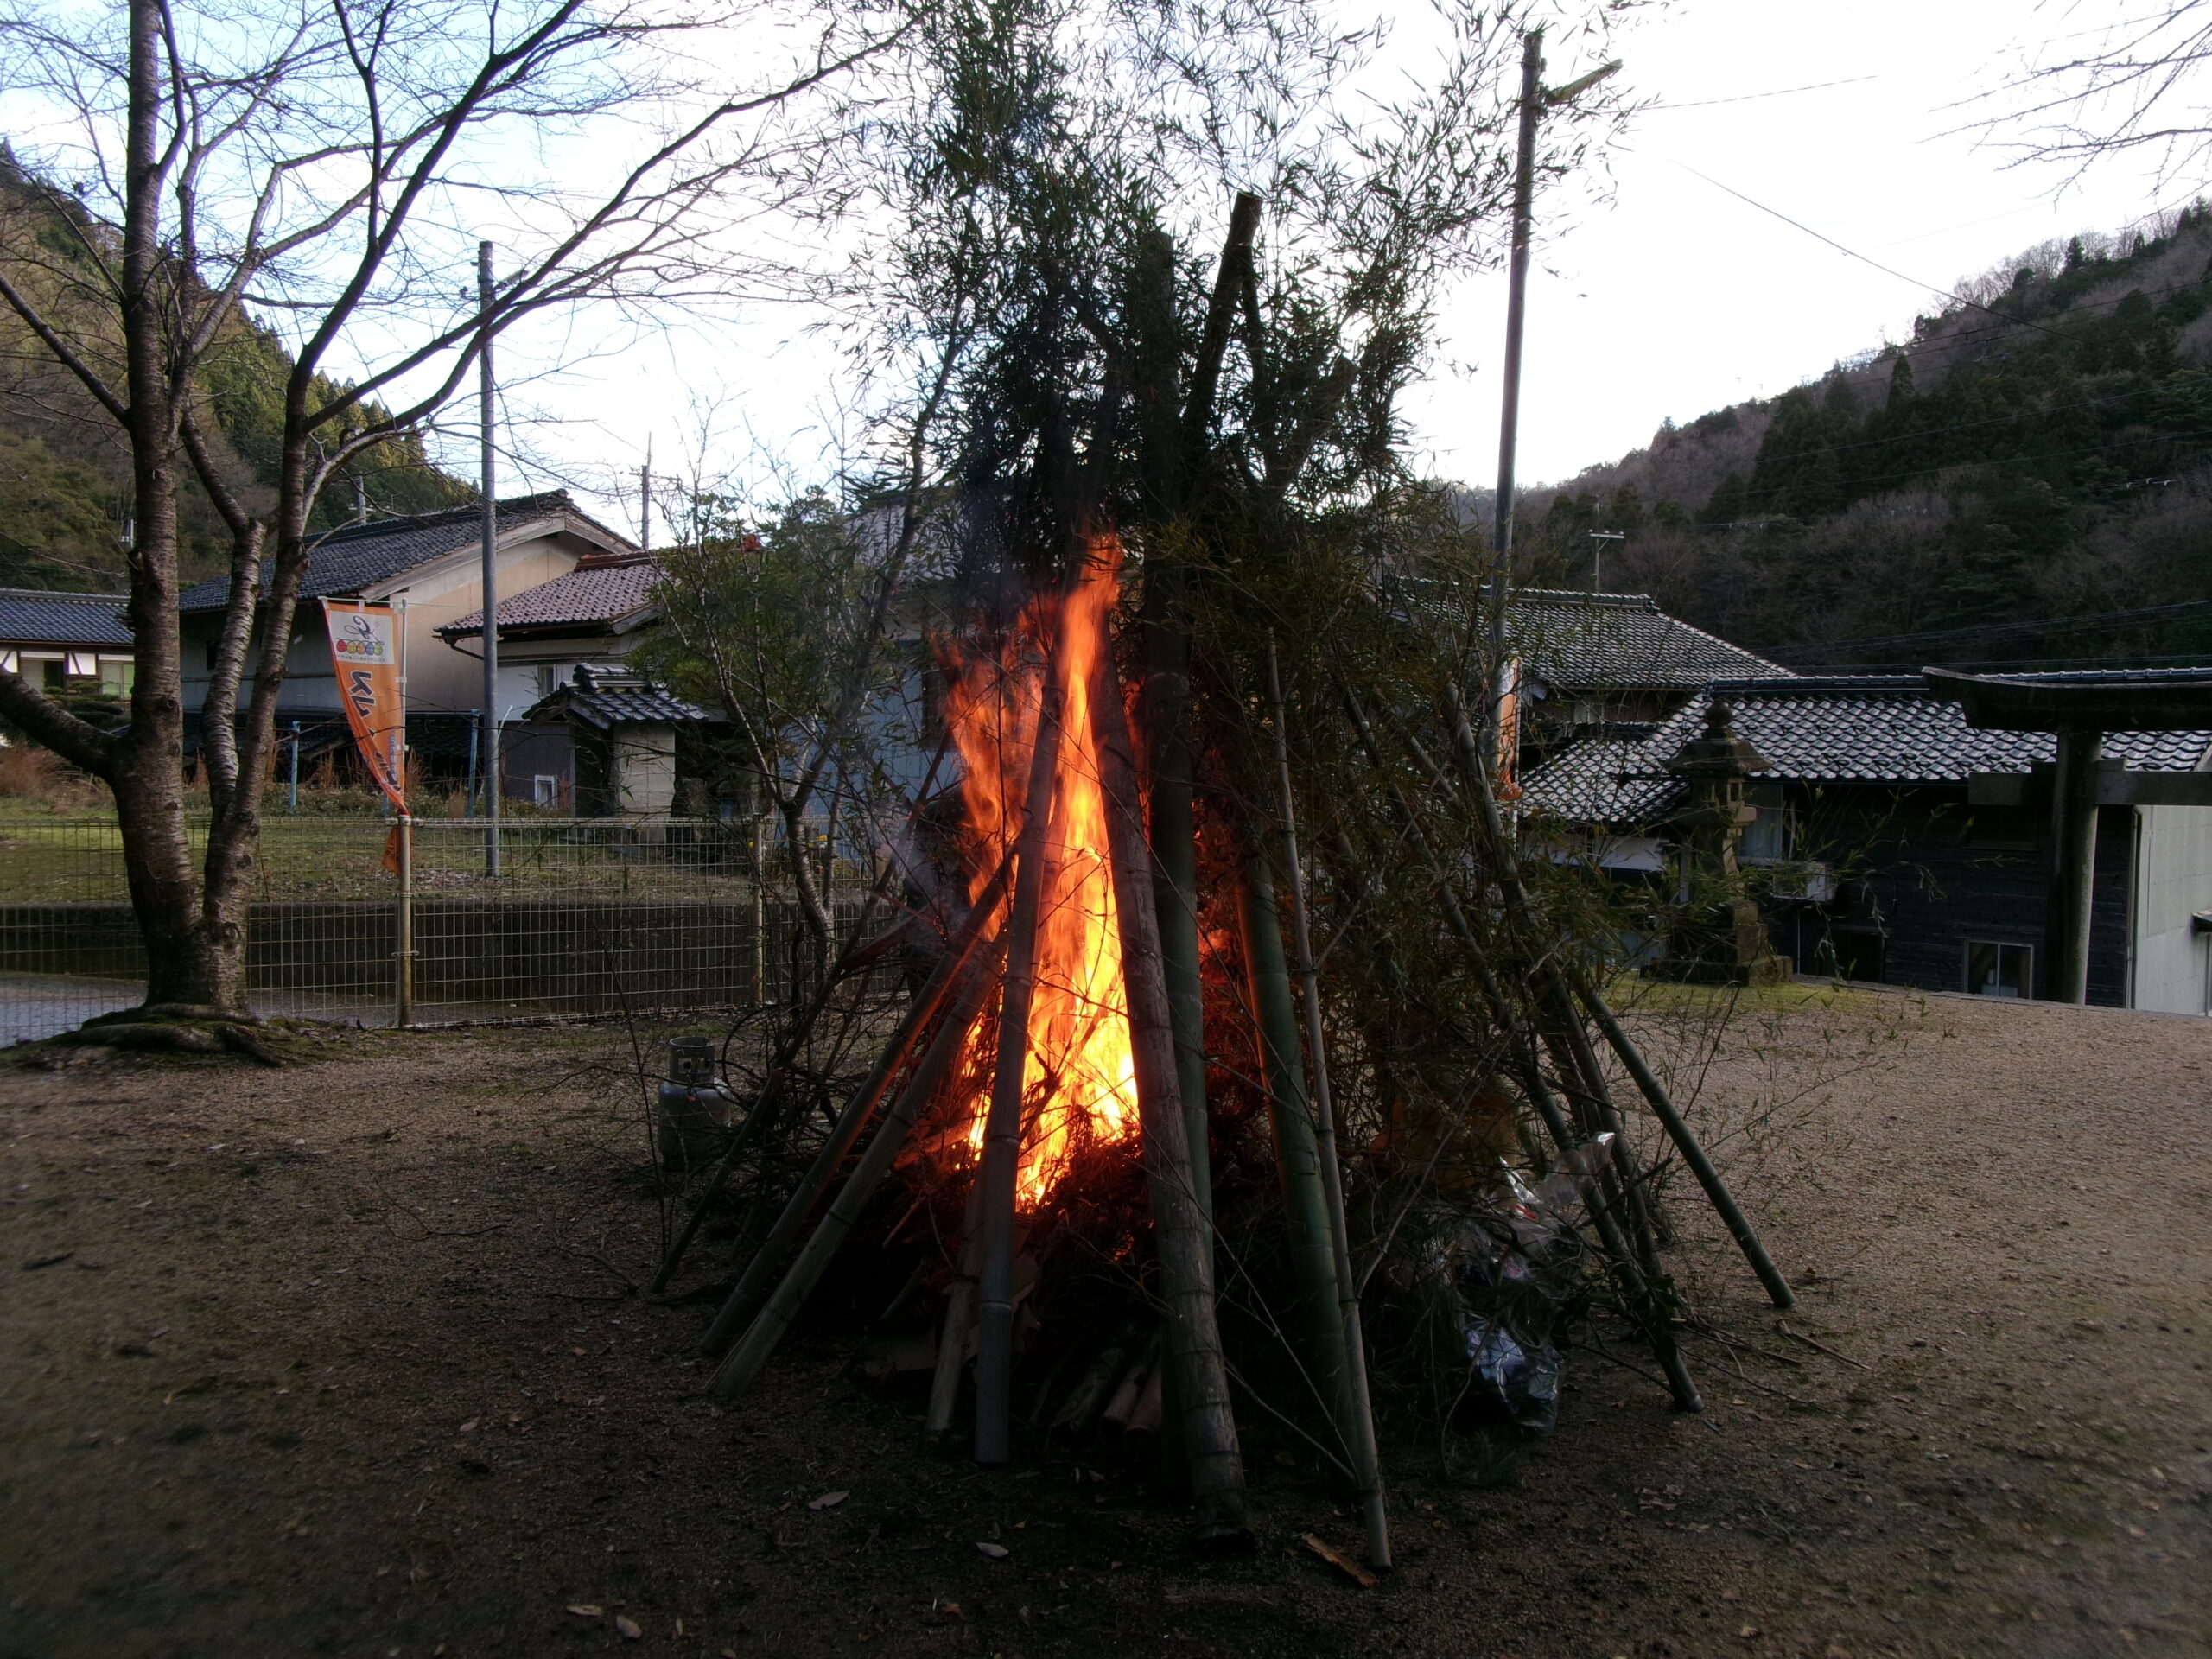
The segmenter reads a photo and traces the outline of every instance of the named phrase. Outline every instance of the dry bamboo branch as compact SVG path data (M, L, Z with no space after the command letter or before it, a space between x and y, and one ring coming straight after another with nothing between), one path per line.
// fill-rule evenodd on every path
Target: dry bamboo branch
M1300 980L1306 1027L1321 1174L1327 1202L1348 1382L1352 1398L1354 1440L1350 1449L1364 1509L1370 1564L1380 1570L1391 1567L1389 1533L1370 1398L1357 1284L1352 1266L1326 1055L1326 1047L1296 832L1295 805L1287 747L1287 719L1274 642L1270 637L1268 652L1268 692L1273 710L1281 833L1291 900L1295 957L1293 966Z
M747 1388L778 1344L887 1175L914 1123L957 1059L968 1031L990 991L998 945L996 942L971 959L968 978L862 1156L775 1293L714 1374L709 1388L718 1395L734 1396Z
M1742 1211L1697 1137L1635 1044L1596 989L1578 978L1576 988L1607 1040L1630 1074L1767 1292L1774 1306L1786 1310L1794 1305L1794 1292Z
M1665 1309L1660 1307L1638 1268L1632 1247L1605 1198L1601 1182L1592 1179L1584 1187L1585 1200L1622 1284L1624 1299L1641 1323L1666 1375L1679 1408L1692 1412L1702 1410L1702 1402L1681 1359ZM1462 703L1454 689L1447 693L1467 787L1477 808L1478 823L1510 907L1525 920L1530 908L1506 838L1487 772L1483 767ZM1523 1046L1524 1084L1564 1157L1572 1158L1578 1150L1571 1127L1543 1080L1540 1058L1533 1037ZM1486 960L1477 958L1487 995L1497 1004L1501 1022L1505 1019L1503 997Z
M1037 944L1061 734L1061 700L1056 645L1043 687L1016 858L1014 895L1007 931L1008 953L1000 1011L995 1075L976 1179L981 1185L978 1230L982 1246L977 1314L976 1412L973 1455L979 1464L1001 1464L1011 1459L1011 1393L1016 1205L1030 1009L1034 988Z
M930 1021L933 1019L985 937L997 912L1009 872L1010 860L1001 860L1000 868L951 938L866 1080L853 1095L803 1179L702 1339L702 1350L710 1356L721 1353L753 1314L810 1215Z

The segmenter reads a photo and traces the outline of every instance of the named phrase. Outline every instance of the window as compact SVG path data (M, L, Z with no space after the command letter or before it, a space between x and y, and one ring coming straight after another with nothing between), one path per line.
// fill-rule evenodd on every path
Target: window
M1759 805L1754 821L1745 828L1738 846L1738 862L1750 865L1766 865L1787 861L1794 853L1794 827L1788 807Z
M560 779L556 774L534 774L532 778L532 799L535 806L551 810L558 805Z
M2025 998L2031 995L2032 985L2032 950L2027 945L1970 940L1966 946L1966 989L1972 994L1997 997Z

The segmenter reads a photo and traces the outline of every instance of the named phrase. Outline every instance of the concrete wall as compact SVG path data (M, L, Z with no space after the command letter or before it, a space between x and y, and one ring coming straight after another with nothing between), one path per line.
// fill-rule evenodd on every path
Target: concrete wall
M2195 932L2190 921L2195 912L2212 912L2212 807L2154 806L2138 809L2134 922L2133 1007L2201 1015L2212 1010L2212 938Z

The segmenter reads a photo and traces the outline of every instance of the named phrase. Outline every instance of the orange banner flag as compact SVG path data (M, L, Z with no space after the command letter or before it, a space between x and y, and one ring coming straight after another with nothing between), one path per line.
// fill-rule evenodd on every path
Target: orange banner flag
M406 816L405 730L398 621L389 605L327 599L323 602L340 696L358 747L373 779L400 815Z
M1507 659L1499 671L1496 703L1497 751L1496 754L1497 798L1502 804L1517 803L1523 792L1516 774L1520 744L1521 661L1517 657Z

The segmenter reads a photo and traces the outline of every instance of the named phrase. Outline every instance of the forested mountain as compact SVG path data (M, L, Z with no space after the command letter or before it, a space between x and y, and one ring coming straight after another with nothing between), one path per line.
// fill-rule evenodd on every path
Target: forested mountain
M1789 392L1662 427L1649 447L1527 501L1533 580L1587 586L1593 530L1626 531L1626 542L1605 543L1604 586L1653 593L1665 607L1707 629L1797 665L2212 659L2212 209L2201 203L2145 231L2047 244L1960 289L1961 303L1916 319L1911 340L1866 353Z
M0 586L103 590L124 586L123 546L130 501L128 455L119 431L75 379L58 365L13 313L0 307ZM16 162L0 144L0 263L35 303L52 311L97 319L103 261L113 241L106 228ZM205 387L232 484L253 507L266 506L289 360L277 337L247 320L235 325L208 360ZM324 494L315 518L318 527L345 522L357 512L356 487L372 515L416 512L464 503L474 492L429 465L417 440L388 442L368 453ZM188 481L181 517L187 580L219 569L228 544L221 523L197 485Z

